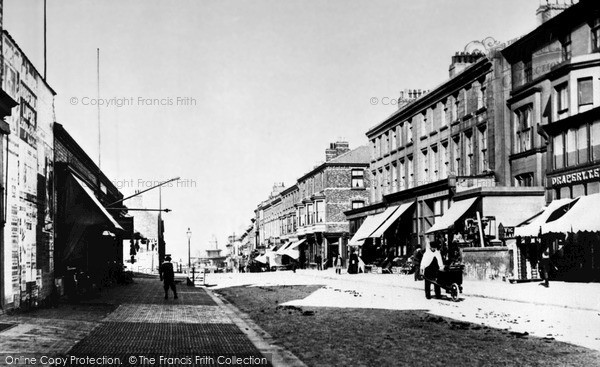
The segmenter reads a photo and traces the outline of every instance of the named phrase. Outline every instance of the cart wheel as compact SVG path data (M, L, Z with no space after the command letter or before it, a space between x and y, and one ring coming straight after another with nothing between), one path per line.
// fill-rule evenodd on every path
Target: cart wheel
M450 293L452 300L456 302L457 300L458 302L459 286L455 283L454 282L451 286Z

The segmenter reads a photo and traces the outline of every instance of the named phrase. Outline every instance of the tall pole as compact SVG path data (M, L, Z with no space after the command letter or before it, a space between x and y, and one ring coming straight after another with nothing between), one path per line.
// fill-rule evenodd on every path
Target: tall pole
M98 164L99 170L101 167L101 136L100 113L100 103L97 103L97 109L98 131ZM97 101L101 100L100 99L100 77L99 54L99 48L97 48Z
M191 231L189 227L187 232L188 238L188 272L190 268L191 270L191 245L190 247L191 240Z
M44 0L44 15L43 13L44 23L43 25L44 29L44 58L44 79L47 79L47 2L48 1Z
M159 203L158 226L158 244L159 264L162 264L165 254L165 245L163 235L163 229L164 231L162 220L162 203L161 186L159 186Z

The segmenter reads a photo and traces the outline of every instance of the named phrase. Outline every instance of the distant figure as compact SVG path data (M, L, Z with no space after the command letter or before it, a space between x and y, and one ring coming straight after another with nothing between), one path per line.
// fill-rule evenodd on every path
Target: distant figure
M425 279L425 294L427 299L431 299L431 280L436 281L437 279L438 271L444 267L442 258L439 249L439 243L435 241L432 241L429 246L429 250L426 250L421 261L420 269ZM441 298L441 289L439 285L434 285L435 294L436 298Z
M543 252L541 256L541 259L539 264L541 275L543 282L539 284L542 285L546 287L549 287L549 281L550 261L549 248L546 248Z
M175 284L174 279L174 272L173 265L171 262L171 256L166 254L165 261L160 265L159 272L160 280L164 282L164 290L165 294L164 298L168 300L168 291L171 287L174 295L174 299L178 298Z
M341 274L342 264L342 257L339 255L338 255L335 261L335 266L336 274Z
M352 251L349 258L348 271L349 274L354 274L358 273L358 257L355 251L353 249Z
M317 270L322 270L322 259L320 255L318 255L315 257L315 261L317 265Z
M416 281L420 280L420 264L423 257L423 252L421 248L420 247L415 250L415 251L413 255L413 262L414 280Z

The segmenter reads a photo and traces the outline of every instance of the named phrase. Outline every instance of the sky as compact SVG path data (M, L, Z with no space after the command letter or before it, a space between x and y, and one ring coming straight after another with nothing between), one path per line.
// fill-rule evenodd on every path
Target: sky
M187 228L191 230L192 255L203 253L213 235L223 249L228 235L239 234L250 225L256 206L267 198L275 182L293 185L296 179L324 160L327 145L340 139L348 141L352 149L367 143L366 131L394 112L395 106L380 101L397 98L402 89L431 89L448 79L449 58L471 41L491 36L502 43L535 29L538 0L458 0L454 1L428 0L252 0L47 0L47 81L57 93L55 99L56 121L63 125L125 195L178 176L181 180L161 190L162 207L173 211L164 215L166 250L176 258L187 256ZM4 26L41 73L44 69L42 0L4 0ZM158 208L159 200L157 189L142 195L145 207ZM97 48L99 52L100 96L97 100ZM98 136L98 101L104 104L100 107L100 146Z

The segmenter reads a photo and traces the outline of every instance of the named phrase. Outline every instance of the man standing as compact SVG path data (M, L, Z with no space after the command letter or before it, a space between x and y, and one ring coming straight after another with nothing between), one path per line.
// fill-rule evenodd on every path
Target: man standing
M550 261L549 248L546 248L541 255L540 266L541 275L544 282L539 284L549 288L549 281Z
M178 298L175 284L174 279L174 272L173 265L171 262L171 257L168 253L165 257L165 262L159 266L159 272L160 280L164 282L164 290L165 294L164 298L168 300L168 291L171 287L174 295L174 299Z
M432 241L429 246L429 250L426 250L421 261L420 268L421 273L424 277L425 281L425 294L427 299L431 299L431 280L436 280L438 271L444 267L442 258L440 252L438 251L439 247L439 243L435 241ZM436 298L441 298L441 290L439 285L434 285L435 294Z

